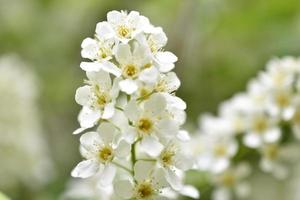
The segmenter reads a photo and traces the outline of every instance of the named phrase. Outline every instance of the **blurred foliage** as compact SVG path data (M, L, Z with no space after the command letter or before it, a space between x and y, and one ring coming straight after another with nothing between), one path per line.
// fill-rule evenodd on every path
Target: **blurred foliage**
M234 93L244 89L246 82L264 67L264 63L273 56L292 55L299 55L300 49L300 0L276 0L268 1L254 0L250 1L244 0L146 0L87 0L83 1L61 0L0 0L0 54L14 52L19 54L36 72L39 78L40 98L40 108L43 119L44 134L47 138L51 148L52 157L55 162L58 177L42 191L30 191L23 185L13 194L8 194L15 199L30 200L56 199L63 190L72 168L79 159L78 144L78 138L71 134L73 130L77 128L76 118L80 108L74 101L74 93L76 89L82 82L85 74L79 69L80 57L80 43L86 37L93 36L96 23L105 19L108 10L138 10L144 15L150 18L153 24L162 26L170 39L167 48L176 53L179 58L176 70L183 84L178 94L188 103L188 119L191 124L195 123L200 112L215 111L219 102L230 97ZM193 176L193 182L201 183L203 177Z

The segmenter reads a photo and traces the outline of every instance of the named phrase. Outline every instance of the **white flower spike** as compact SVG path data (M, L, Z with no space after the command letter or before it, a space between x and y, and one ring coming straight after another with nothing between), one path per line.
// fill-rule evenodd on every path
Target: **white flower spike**
M75 97L76 102L83 107L78 116L80 126L73 134L77 134L89 130L80 137L80 152L85 159L77 165L71 173L73 177L87 178L93 180L98 179L97 183L101 189L109 188L108 194L116 193L119 199L128 199L132 198L149 200L175 197L181 195L198 198L199 194L195 188L183 184L184 172L192 167L192 163L188 159L180 150L182 143L189 140L189 134L179 128L185 121L186 103L174 94L180 85L180 81L174 72L171 72L177 59L174 54L162 49L167 42L167 38L162 28L151 25L148 19L135 11L127 12L112 11L107 14L107 21L97 23L95 38L86 38L82 43L81 57L91 60L81 63L80 67L86 72L87 78L85 85L77 89Z

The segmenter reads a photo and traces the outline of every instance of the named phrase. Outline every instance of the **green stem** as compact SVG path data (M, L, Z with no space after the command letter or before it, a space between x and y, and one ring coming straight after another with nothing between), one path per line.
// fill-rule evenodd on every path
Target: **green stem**
M136 143L138 141L134 142L131 146L131 155L132 169L134 175L134 166L137 160L136 159L136 152L135 151Z
M133 174L133 171L122 165L116 162L112 162L113 164L122 169L123 169L128 172L132 174Z
M140 158L136 160L143 161L154 162L158 161L155 159L141 158Z

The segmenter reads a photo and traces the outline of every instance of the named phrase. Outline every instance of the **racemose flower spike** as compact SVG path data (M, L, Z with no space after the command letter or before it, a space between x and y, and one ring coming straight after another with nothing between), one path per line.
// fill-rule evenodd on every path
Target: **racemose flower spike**
M127 12L112 11L107 14L107 21L99 22L96 27L95 37L83 39L81 55L87 60L80 64L81 69L85 71L87 78L83 85L76 90L75 100L82 108L78 116L80 128L74 131L74 135L84 132L80 139L80 151L84 159L75 167L71 173L73 177L88 178L93 178L101 188L109 187L119 199L158 199L162 197L175 198L179 195L184 195L198 198L199 194L193 187L183 184L184 172L192 167L192 163L180 149L189 138L188 133L180 128L185 121L186 103L174 94L180 85L180 81L175 73L171 71L175 66L177 58L172 52L162 50L167 42L167 38L161 27L156 27L151 24L148 19L135 11Z
M262 171L270 174L279 179L287 178L289 174L289 166L296 160L299 153L300 101L300 62L299 58L289 57L285 57L281 59L277 58L273 59L268 63L265 71L260 72L258 76L249 82L246 92L237 94L229 100L222 103L219 109L218 116L205 115L200 118L198 133L194 137L190 144L186 147L187 151L193 152L195 162L193 167L202 172L207 172L211 175L212 185L215 189L212 193L212 199L216 200L231 199L233 195L240 200L250 194L250 187L246 180L250 172L250 167L254 164L258 165Z

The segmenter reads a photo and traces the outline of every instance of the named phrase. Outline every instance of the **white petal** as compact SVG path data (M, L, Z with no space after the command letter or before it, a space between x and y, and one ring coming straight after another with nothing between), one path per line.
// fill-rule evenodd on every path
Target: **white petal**
M158 140L151 136L145 136L142 140L140 146L141 144L141 149L149 155L153 157L155 157L159 155L162 151L164 147Z
M169 184L165 177L165 173L163 169L164 168L157 168L155 169L153 174L151 174L153 178L154 184L155 182L155 186L157 189L166 188L164 187L169 187Z
M156 55L156 57L160 62L165 63L173 63L177 61L178 60L176 56L171 52L167 51L163 51L165 52L158 52Z
M129 44L119 44L116 50L116 60L121 64L127 64L132 61L132 56Z
M110 119L114 114L115 109L114 104L115 103L110 103L106 105L103 112L102 117L104 119Z
M85 129L86 131L86 128L79 128L74 131L73 132L74 135L82 133Z
M83 147L84 148L89 151L93 151L95 149L96 145L101 144L102 144L101 138L100 137L98 133L96 132L88 132L84 134L80 137L80 143Z
M98 163L91 160L87 160L80 162L73 170L71 173L71 174L73 177L86 178L93 176L97 172L99 168L99 164Z
M114 190L118 196L122 198L127 199L131 198L133 195L133 189L134 191L132 183L128 180L121 180L114 183Z
M96 72L92 71L94 72L86 72L86 74L89 80L91 80L93 82L98 84L100 88L100 89L109 90L111 87L111 79L109 73L103 70L100 70Z
M215 160L213 164L212 171L212 172L217 173L218 173L222 172L228 168L230 163L228 159L226 158L222 158Z
M156 54L156 58L159 65L159 70L164 73L167 72L171 71L175 66L174 63L175 62L177 61L177 57L172 53L167 51L168 52L159 52Z
M116 99L117 99L117 98L119 95L119 81L122 79L118 78L116 78L113 80L113 84L111 88L110 93L111 98Z
M134 80L126 79L127 80L123 80L119 82L119 86L121 91L125 92L125 93L130 95L134 93L138 88L138 86L136 82Z
M135 11L131 11L127 16L128 21L135 25L137 24L140 18L139 12Z
M84 128L89 128L94 126L100 118L101 116L101 112L99 111L95 111L87 107L83 107L79 114L78 119L79 122L81 127Z
M112 164L107 164L104 169L100 176L100 185L105 186L109 185L113 182L116 172L116 167Z
M194 163L193 159L190 158L192 157L188 157L180 153L177 153L176 156L176 161L175 166L179 169L183 170L184 171L191 169Z
M140 80L146 83L154 83L158 80L157 79L159 73L156 67L153 66L153 67L148 68L143 70L139 75L139 80Z
M128 126L122 130L122 135L125 141L126 141L131 144L133 144L136 139L137 135L137 131L136 128L126 125Z
M160 72L165 73L171 71L173 68L174 70L175 64L171 63L163 63L165 64L159 63L158 67Z
M149 98L150 99L146 101L144 105L144 109L152 115L155 116L159 114L165 110L166 106L166 101L164 97L162 95L158 94L154 94Z
M116 150L115 151L117 156L121 158L124 158L130 155L130 152L131 148L130 144L123 140L122 140L119 144Z
M106 39L111 38L113 37L115 33L113 29L109 23L105 22L99 22L96 26L96 33L99 37L100 38Z
M157 45L158 50L159 49L165 46L167 42L167 40L168 40L166 35L163 31L161 27L157 27L153 29L154 33L152 35L152 40L154 40Z
M89 38L85 38L87 39L84 39L81 45L82 49L81 51L81 55L83 58L87 58L92 59L92 60L97 58L98 45L96 40Z
M90 86L86 86L88 85L80 87L76 90L75 99L75 100L78 104L83 106L88 105L88 103L90 99L91 90Z
M194 199L198 199L200 198L200 194L198 190L193 186L189 185L185 185L180 191L181 194L185 196L190 197Z
M107 21L110 23L115 24L120 23L124 16L121 12L114 10L107 13Z
M104 60L103 59L101 69L114 75L117 77L121 76L121 69L116 66L116 65L111 62Z
M177 138L181 140L182 141L187 142L185 141L190 141L191 138L188 132L184 130L180 130L177 135Z
M170 169L165 169L165 173L166 179L173 189L177 191L181 190L182 186L183 187L180 177L175 173L176 172Z
M180 98L176 96L172 95L168 93L163 93L163 94L166 99L168 106L176 108L181 110L185 110L186 108L187 107L185 102Z
M196 163L197 161L196 165L197 163L197 168L201 170L205 170L205 171L210 169L213 162L213 159L211 155L205 155L207 154L203 155L202 155L198 157Z
M157 126L158 131L160 134L160 135L168 137L166 136L173 136L178 134L179 128L179 127L176 121L174 120L168 119L164 119L160 121Z
M125 115L123 111L116 109L114 114L112 118L111 117L110 122L114 124L114 125L122 130L128 127L128 119Z
M99 71L102 67L103 66L99 63L95 62L81 62L80 64L80 68L85 71L90 72L95 71Z
M150 177L150 173L151 175L155 166L155 162L147 161L137 161L134 167L134 172L135 172L134 176L137 181L141 181L146 179Z
M259 134L257 133L249 133L245 135L243 139L244 144L249 147L253 148L257 148L258 147L262 144L262 140Z
M179 78L177 76L174 72L170 72L162 79L166 82L167 88L167 92L170 92L168 93L175 91L179 88L181 83L180 82Z
M141 110L138 105L136 101L135 100L131 100L126 106L124 110L125 115L130 119L128 120L134 121L138 120Z
M264 140L265 142L270 143L276 142L280 139L281 135L281 131L277 128L273 128L275 129L272 129L263 134Z
M108 61L103 60L101 63L97 62L81 62L80 66L82 70L86 71L87 72L98 72L99 70L103 70L112 74L118 77L121 75L121 71L117 66L112 63Z
M103 122L99 125L98 129L97 129L101 137L105 143L105 144L109 144L112 143L114 138L117 133L117 129L116 128L113 124L107 122Z

